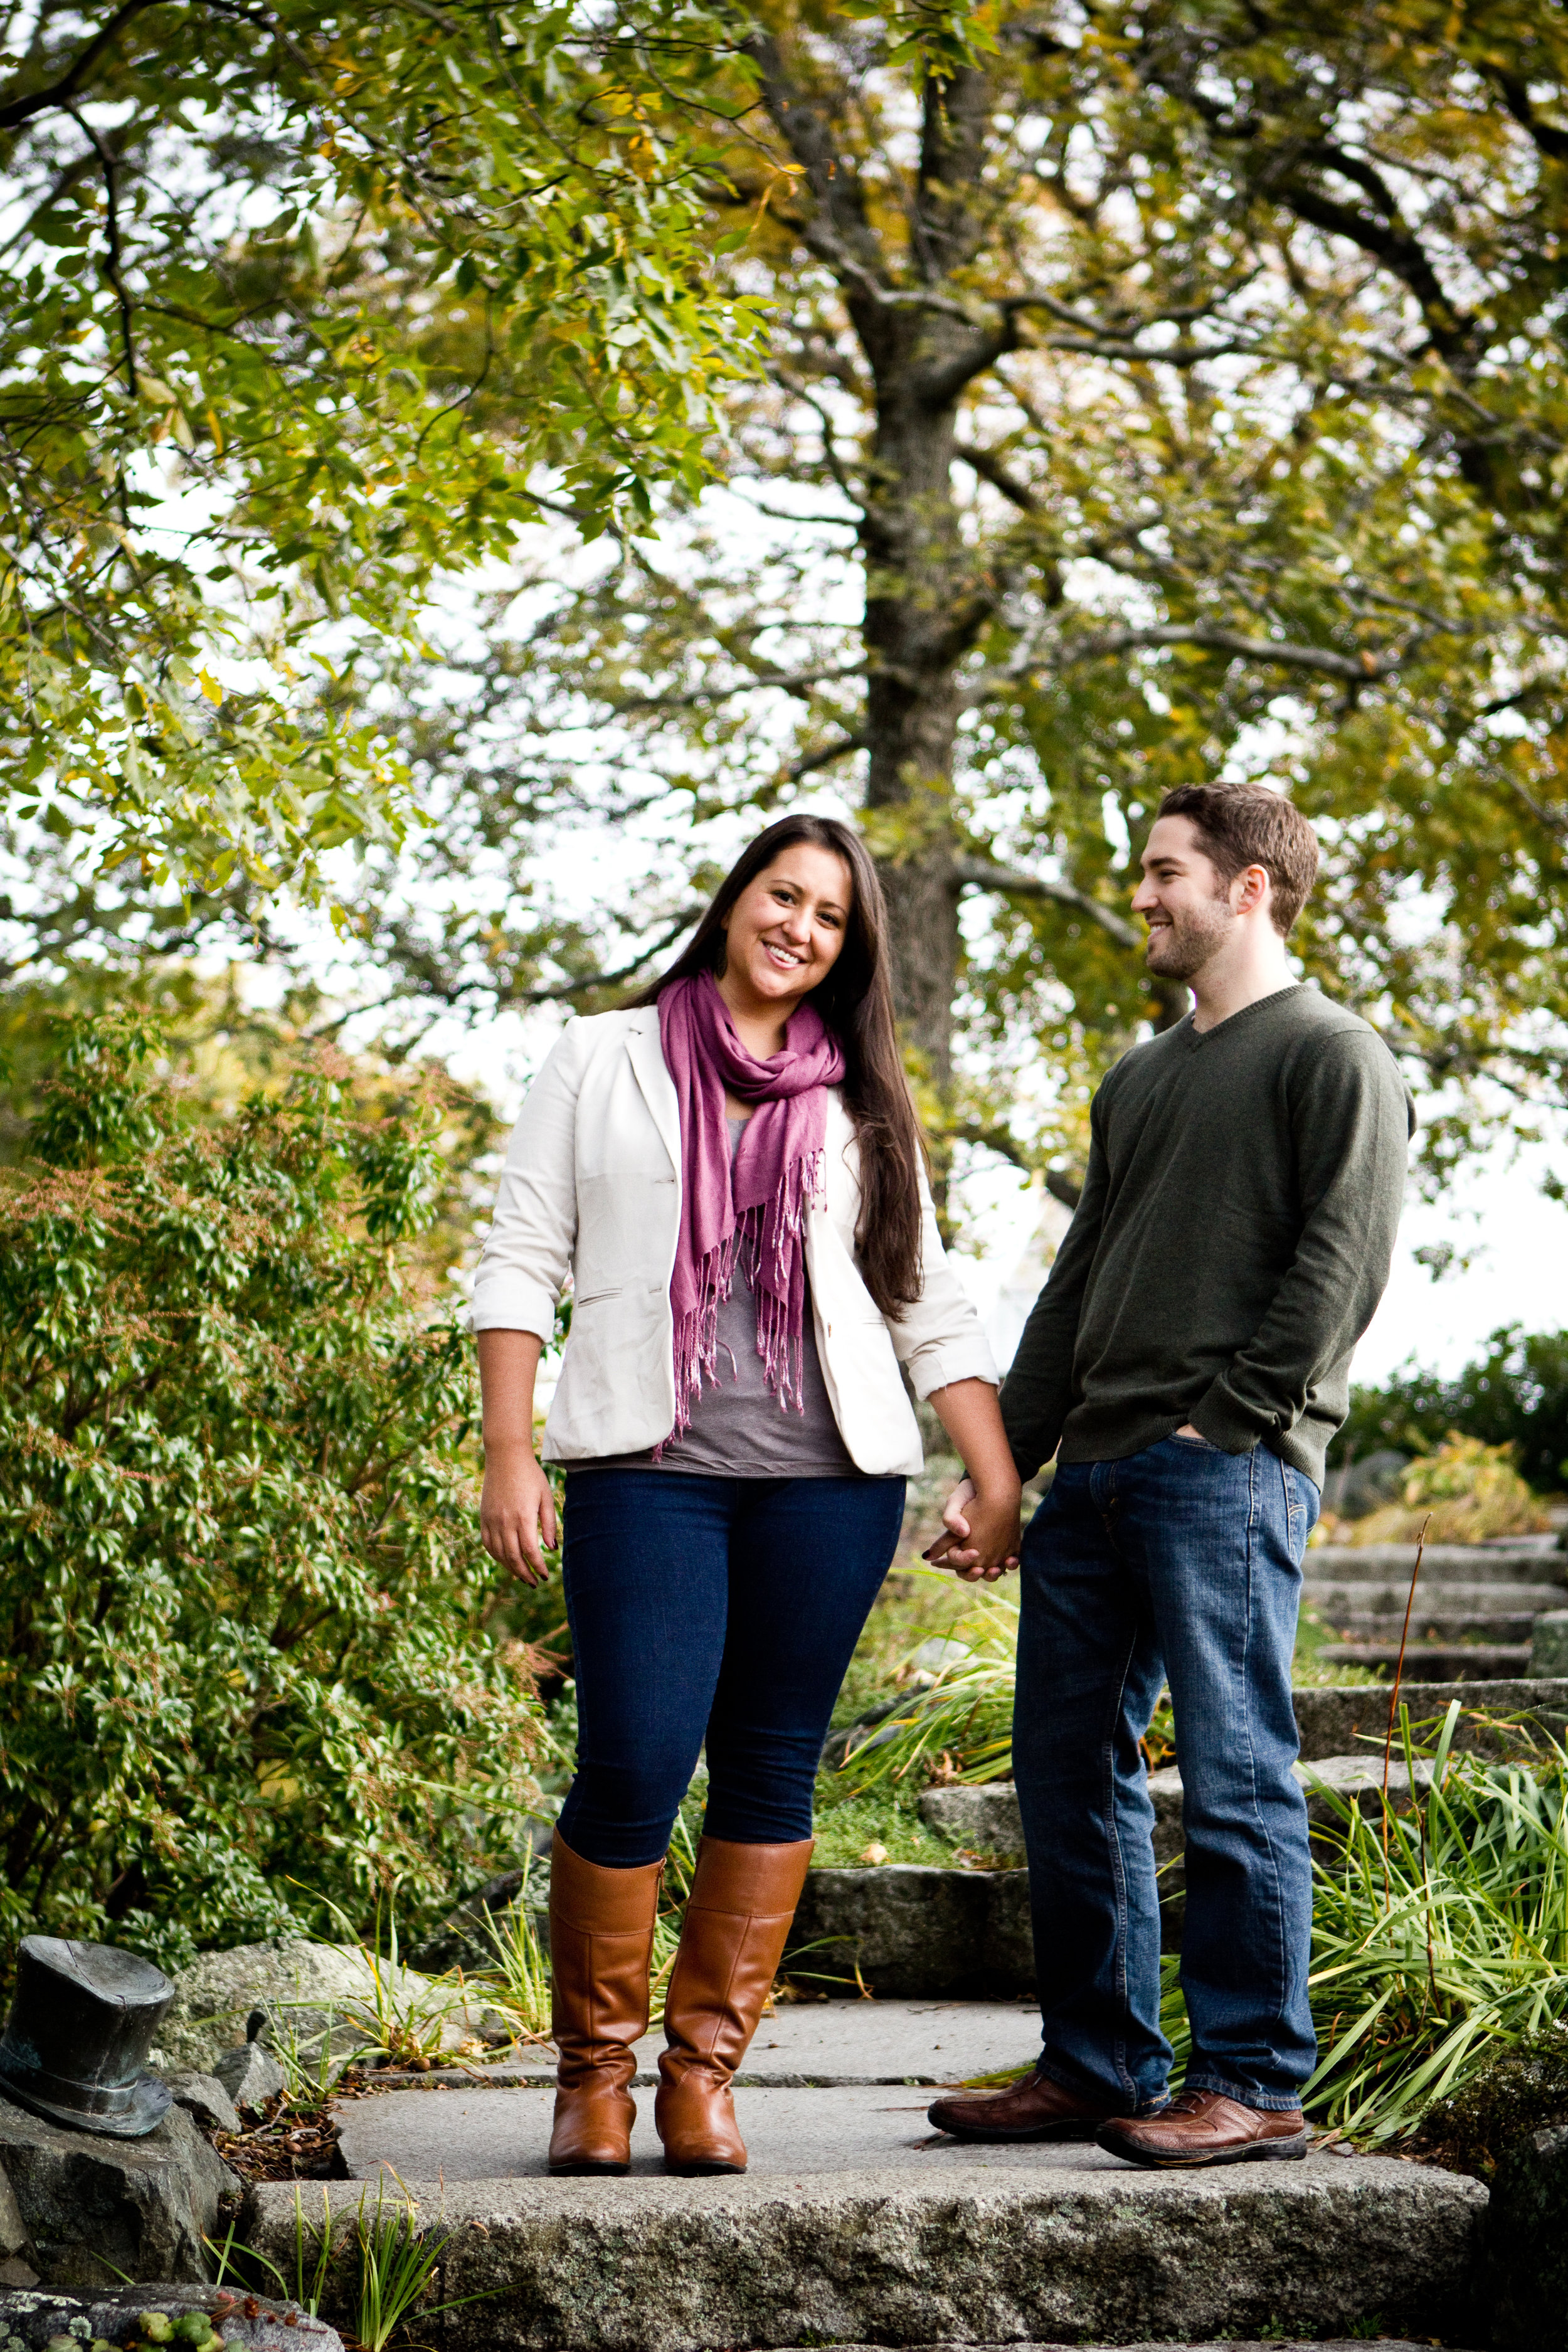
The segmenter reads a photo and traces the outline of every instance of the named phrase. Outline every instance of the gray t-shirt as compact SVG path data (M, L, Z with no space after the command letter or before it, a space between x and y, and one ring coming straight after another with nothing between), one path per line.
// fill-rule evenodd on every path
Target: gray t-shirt
M731 1296L718 1306L717 1382L708 1381L692 1403L689 1427L680 1438L667 1444L657 1465L650 1452L571 1463L570 1469L651 1467L695 1475L761 1478L861 1476L838 1431L819 1361L808 1286L803 1328L802 1370L803 1412L784 1405L766 1385L763 1360L757 1349L755 1299L743 1252L737 1255ZM732 1117L728 1124L732 1160L745 1120Z

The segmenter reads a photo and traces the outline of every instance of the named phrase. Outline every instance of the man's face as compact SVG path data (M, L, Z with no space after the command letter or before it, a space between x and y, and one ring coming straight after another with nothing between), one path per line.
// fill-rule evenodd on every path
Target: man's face
M1145 953L1148 970L1163 978L1187 982L1197 974L1229 938L1238 919L1231 899L1243 877L1230 886L1223 882L1191 818L1175 814L1156 820L1142 858L1143 878L1132 900L1132 911L1144 917L1150 928Z

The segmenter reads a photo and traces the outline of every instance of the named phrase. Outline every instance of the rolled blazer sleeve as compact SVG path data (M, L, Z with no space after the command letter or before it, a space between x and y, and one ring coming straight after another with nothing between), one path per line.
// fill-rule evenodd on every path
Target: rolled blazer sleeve
M959 1283L945 1253L928 1186L922 1173L922 1285L920 1298L888 1324L896 1357L908 1372L917 1397L923 1401L937 1391L962 1380L978 1379L998 1388L1001 1380L976 1311Z
M492 1222L475 1276L470 1319L471 1329L510 1328L532 1332L547 1341L553 1331L556 1308L570 1268L577 1231L575 1129L577 1101L588 1043L586 1024L574 1020L559 1038L527 1095L510 1142Z

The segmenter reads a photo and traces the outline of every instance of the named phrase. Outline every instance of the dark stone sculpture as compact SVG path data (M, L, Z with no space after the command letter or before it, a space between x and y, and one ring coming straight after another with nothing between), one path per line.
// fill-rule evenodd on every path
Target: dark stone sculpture
M31 1935L21 1942L16 1995L0 2049L0 2093L49 2121L83 2132L121 2138L142 2137L161 2124L172 2103L169 2085L145 2067L157 2029L174 1999L174 1987L151 1962L111 1948Z

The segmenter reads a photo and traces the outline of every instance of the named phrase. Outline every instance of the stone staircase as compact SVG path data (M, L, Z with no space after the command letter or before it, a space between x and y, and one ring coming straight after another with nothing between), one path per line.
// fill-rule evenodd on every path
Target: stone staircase
M1173 2345L1291 2336L1318 2340L1384 2334L1475 2345L1474 2289L1489 2196L1482 2183L1432 2168L1321 2146L1301 2161L1165 2175L1140 2171L1089 2145L963 2146L930 2130L931 2083L1028 2063L1038 2045L1038 2011L1018 2005L850 2002L788 2009L764 2019L734 2102L752 2159L745 2176L682 2179L664 2175L644 2087L628 2177L551 2179L544 2163L553 2101L544 2064L528 2083L508 2069L433 2076L342 2105L339 2182L262 2184L250 2191L237 2233L292 2286L302 2261L308 2282L327 2215L333 2223L322 2315L346 2319L355 2309L359 2231L416 2202L421 2225L440 2235L439 2316L420 2315L420 2339L441 2352L716 2352L716 2347Z
M714 2352L720 2347L818 2347L818 2352L998 2352L1001 2347L1124 2347L1131 2352L1262 2352L1262 2345L1378 2336L1394 2352L1415 2352L1412 2340L1485 2344L1488 2188L1438 2168L1318 2141L1303 2163L1143 2174L1088 2145L965 2146L931 2133L925 2115L934 2084L994 2080L1029 2063L1038 2046L1026 1884L1016 1790L1001 1784L930 1790L921 1803L928 1824L983 1867L813 1871L796 1929L802 1969L819 1971L836 1949L882 1998L784 2000L763 2021L736 2083L736 2108L752 2156L746 2176L680 2180L663 2174L649 2113L658 2041L638 2045L636 2085L641 2114L626 2179L551 2179L544 2162L552 2114L552 2053L537 2047L487 2066L382 2077L339 2107L338 2180L254 2187L237 2232L290 2286L331 2223L323 2311L331 2318L353 2313L360 2231L409 2200L443 2241L437 2298L447 2307L421 2326L435 2352ZM1379 1803L1386 1686L1298 1690L1296 1702L1310 1810L1321 1815L1327 1792ZM1568 1679L1461 1683L1435 1677L1405 1685L1413 1719L1427 1721L1460 1701L1459 1745L1484 1748L1498 1737L1488 1716L1526 1717L1559 1737L1568 1717ZM1152 1778L1162 1858L1180 1853L1181 1778L1170 1768ZM1510 2352L1558 2340L1539 2333L1489 2338ZM953 1998L984 1982L989 1998ZM1397 1762L1389 1787L1408 1793Z
M1535 1620L1565 1605L1564 1583L1568 1562L1557 1533L1469 1545L1431 1545L1424 1552L1411 1617L1405 1674L1421 1681L1521 1676L1530 1672ZM1303 1602L1336 1637L1325 1662L1393 1669L1396 1662L1416 1552L1414 1545L1321 1546L1308 1550Z

